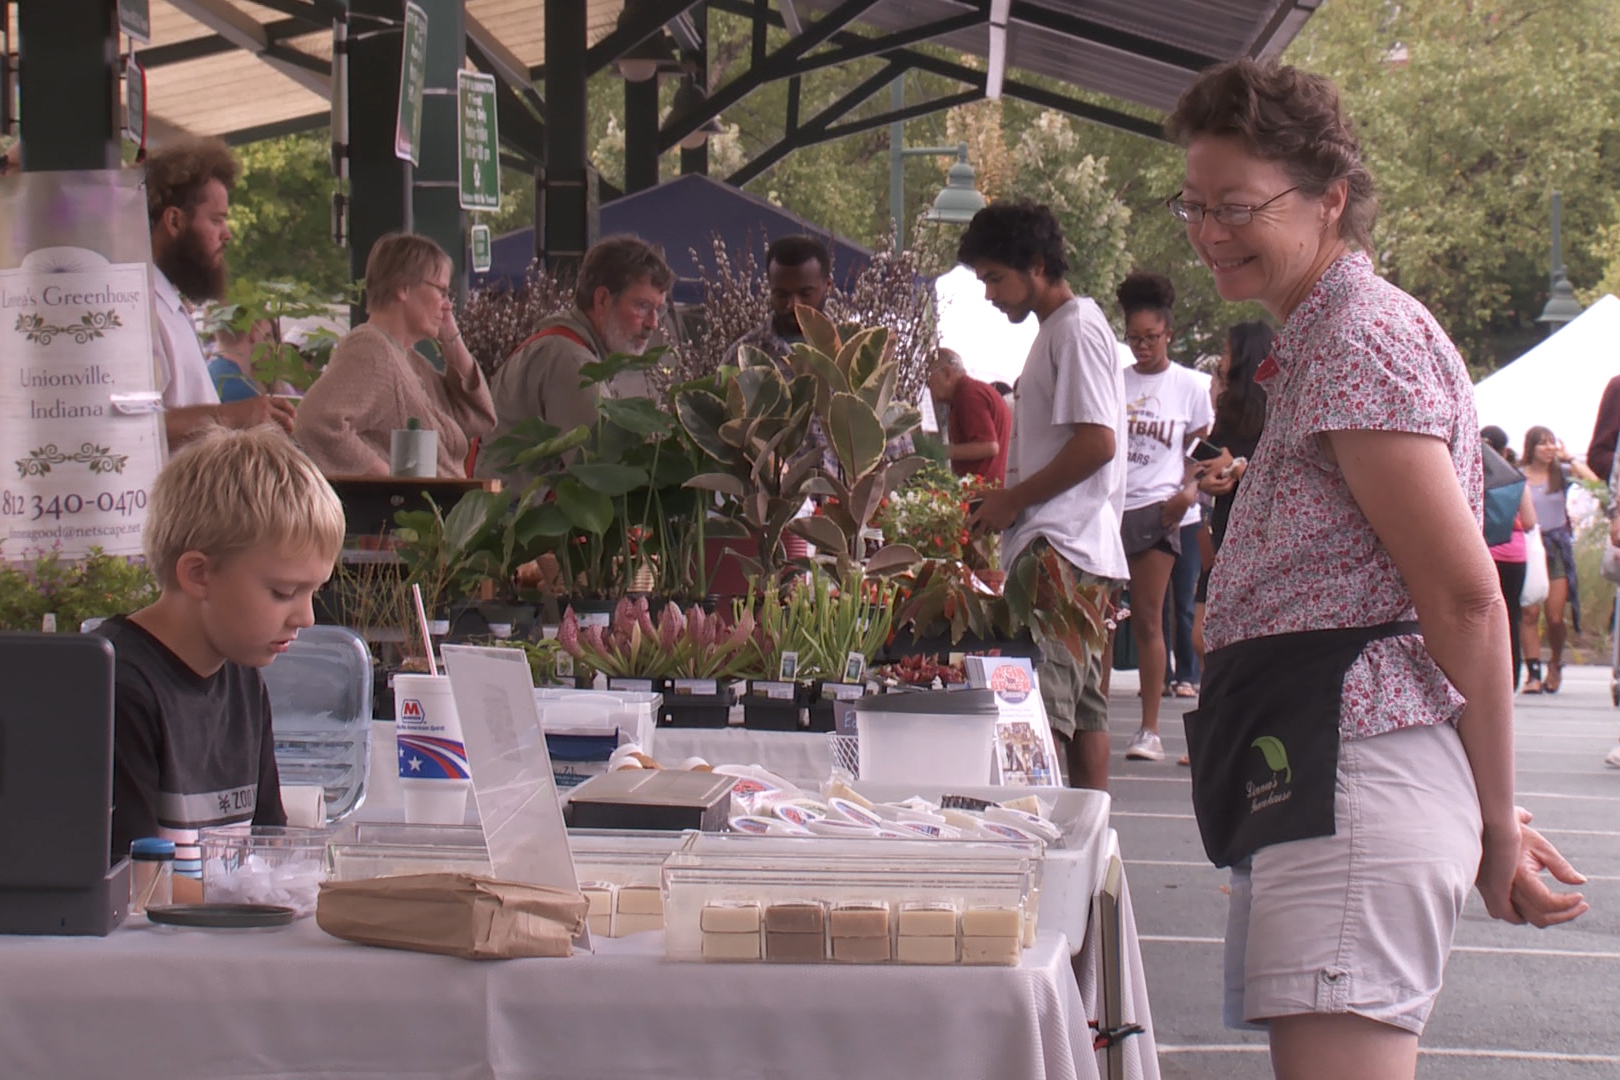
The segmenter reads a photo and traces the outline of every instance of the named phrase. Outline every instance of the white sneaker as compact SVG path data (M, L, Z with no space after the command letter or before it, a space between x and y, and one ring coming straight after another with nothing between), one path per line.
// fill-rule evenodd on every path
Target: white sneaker
M1604 764L1612 768L1620 768L1620 744L1611 749L1604 759Z
M1165 755L1160 735L1145 728L1140 728L1132 738L1124 755L1127 760L1162 761Z

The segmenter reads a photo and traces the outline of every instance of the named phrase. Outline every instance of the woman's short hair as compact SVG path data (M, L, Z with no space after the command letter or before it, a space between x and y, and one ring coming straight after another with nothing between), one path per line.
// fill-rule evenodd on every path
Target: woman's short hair
M984 260L998 263L1020 273L1029 273L1037 260L1041 262L1044 276L1048 282L1059 282L1069 270L1061 227L1049 207L1028 201L996 201L977 212L962 235L957 248L957 261L970 267Z
M1349 118L1343 112L1339 91L1329 79L1290 66L1244 58L1208 68L1183 92L1165 127L1170 137L1184 148L1197 137L1236 137L1258 158L1279 163L1304 193L1319 196L1340 179L1348 183L1348 198L1340 223L1340 234L1368 251L1378 205L1372 176L1362 161L1360 146Z
M1149 311L1160 316L1169 326L1176 294L1173 283L1167 276L1152 271L1134 270L1116 288L1116 297L1127 320L1134 314L1141 311Z
M209 137L187 137L150 152L145 163L149 224L155 226L165 209L179 208L189 217L193 210L204 201L207 184L217 179L228 192L235 186L240 174L240 167L234 152L221 139Z
M1223 390L1215 404L1214 430L1225 439L1249 441L1258 439L1263 429L1266 416L1266 391L1255 379L1256 371L1269 353L1275 338L1275 332L1269 323L1256 320L1239 323L1230 327L1227 334L1228 368Z
M606 287L612 296L618 296L630 287L644 280L658 291L667 293L674 282L674 276L658 249L635 236L624 234L607 237L593 245L583 259L576 284L575 301L578 307L586 311L592 306L597 289Z
M313 462L280 430L267 425L243 431L211 426L177 452L158 476L150 495L149 514L143 530L143 545L148 564L163 586L175 586L177 560L188 551L199 551L213 559L223 559L266 541L300 554L312 552L336 560L345 536L345 517L340 501Z
M431 238L413 233L393 232L376 239L367 258L365 274L366 305L373 310L389 307L396 301L396 291L426 281L438 271L440 267L452 262L447 253Z

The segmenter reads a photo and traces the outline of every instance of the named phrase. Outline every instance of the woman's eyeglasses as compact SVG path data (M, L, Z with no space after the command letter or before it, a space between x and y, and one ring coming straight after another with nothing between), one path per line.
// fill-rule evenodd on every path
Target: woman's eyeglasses
M1255 214L1283 197L1300 189L1296 185L1257 205L1231 204L1213 207L1208 207L1181 199L1180 193L1167 200L1165 204L1174 217L1190 225L1200 225L1207 216L1224 226L1243 226L1251 223Z

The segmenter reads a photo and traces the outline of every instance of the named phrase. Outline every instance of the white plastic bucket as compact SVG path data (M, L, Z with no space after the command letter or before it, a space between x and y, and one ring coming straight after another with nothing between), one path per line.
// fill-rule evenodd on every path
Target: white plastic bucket
M961 691L930 691L870 696L857 701L859 775L864 783L940 785L986 785L992 783L996 726L998 714L993 690L969 690Z

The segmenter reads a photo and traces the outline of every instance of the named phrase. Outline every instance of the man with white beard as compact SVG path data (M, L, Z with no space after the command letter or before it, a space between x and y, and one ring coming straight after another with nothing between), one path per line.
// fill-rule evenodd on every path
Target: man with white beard
M642 355L657 329L674 276L659 251L634 236L622 235L604 238L586 253L579 272L573 309L542 321L536 332L515 350L490 381L498 425L485 441L488 446L527 419L536 416L564 431L595 422L597 399L647 396L649 388L643 372L623 372L607 383L581 386L581 366L616 353ZM476 470L480 476L495 477L501 475L491 455L481 454Z

